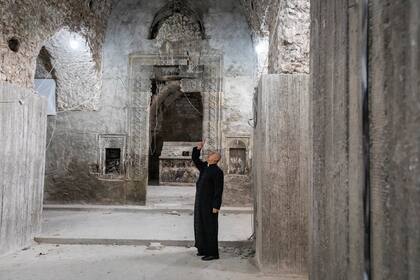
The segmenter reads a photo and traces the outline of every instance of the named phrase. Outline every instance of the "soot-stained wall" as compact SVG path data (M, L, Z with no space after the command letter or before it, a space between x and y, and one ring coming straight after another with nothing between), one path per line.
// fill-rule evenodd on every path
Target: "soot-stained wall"
M150 80L150 73L140 72L130 77L130 55L154 55L158 57L165 57L186 52L173 44L168 46L161 37L169 28L159 35L154 40L148 39L155 15L169 2L163 0L157 1L125 0L117 2L109 19L103 51L103 60L101 77L102 87L100 97L97 103L96 111L72 111L60 113L49 121L49 137L55 131L47 152L46 202L129 203L144 203L147 173L147 152L142 152L138 163L136 157L128 157L124 164L128 167L132 164L146 168L146 173L137 174L133 173L109 180L100 176L98 168L98 135L127 135L126 146L132 145L132 125L133 109L131 88L135 79L145 81ZM254 72L256 60L248 25L239 1L190 1L188 6L198 14L204 27L200 32L205 31L205 38L200 37L199 42L191 41L183 46L193 45L190 51L190 57L200 57L196 47L207 53L221 54L221 74L220 81L222 86L219 92L220 99L215 104L203 102L203 107L216 106L218 121L213 129L219 131L217 137L221 143L217 146L222 152L227 149L225 137L250 137L252 129L248 122L252 117L252 98L254 83ZM142 119L138 127L141 139L149 139L148 127L150 96L146 92L142 101L142 108L136 116ZM181 17L173 18L174 24L189 24ZM140 180L133 184L129 183L131 175ZM196 34L187 28L190 35L194 37ZM168 36L169 41L174 40L173 36ZM250 192L248 182L246 192Z

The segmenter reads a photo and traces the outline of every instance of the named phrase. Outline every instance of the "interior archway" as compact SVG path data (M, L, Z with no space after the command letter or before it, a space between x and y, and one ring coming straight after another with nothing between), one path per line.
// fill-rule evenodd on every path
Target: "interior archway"
M196 142L201 141L203 134L203 106L201 92L184 93L179 89L171 87L166 87L160 92L153 92L150 108L150 138L149 161L149 185L158 185L162 181L160 177L160 166L165 159L161 159L163 146L171 143L168 142ZM164 181L168 183L183 184L190 184L194 181L196 173L185 171L186 162L179 162L177 166L171 166L173 174ZM185 157L189 157L190 154L186 155L184 150ZM192 179L184 177L191 177L193 175ZM188 175L184 173L193 173Z

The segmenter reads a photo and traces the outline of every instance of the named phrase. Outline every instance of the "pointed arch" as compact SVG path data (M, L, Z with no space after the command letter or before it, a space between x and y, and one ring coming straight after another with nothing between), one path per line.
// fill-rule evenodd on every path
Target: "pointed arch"
M148 39L155 39L158 33L160 28L165 21L170 17L178 13L186 16L192 19L196 23L197 23L200 29L201 37L203 40L206 39L205 29L201 14L197 11L193 10L185 1L173 0L160 9L156 14L150 28L149 33Z

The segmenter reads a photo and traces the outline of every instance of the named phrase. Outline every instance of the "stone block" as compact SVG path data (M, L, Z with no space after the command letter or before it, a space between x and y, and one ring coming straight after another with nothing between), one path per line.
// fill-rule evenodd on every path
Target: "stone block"
M302 111L308 113L308 90L309 78L307 74L280 75L263 75L259 86L257 112L257 123L254 136L254 158L253 162L254 184L256 191L256 254L259 265L265 271L305 275L307 270L308 229L307 231L308 215L308 155L309 142L307 140L307 135L309 128L309 114L301 115Z
M44 178L46 134L47 106L46 99L34 94L31 90L0 82L0 156L1 160L0 167L0 197L2 198L0 212L0 255L15 251L30 245L35 234L39 233L41 228L41 219Z

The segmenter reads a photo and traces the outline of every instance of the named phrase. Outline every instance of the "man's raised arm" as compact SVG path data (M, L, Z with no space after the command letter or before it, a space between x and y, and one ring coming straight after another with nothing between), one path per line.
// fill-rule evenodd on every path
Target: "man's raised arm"
M197 146L193 148L192 155L192 159L196 167L201 171L206 165L200 158L201 151L204 145L204 142L200 142Z

